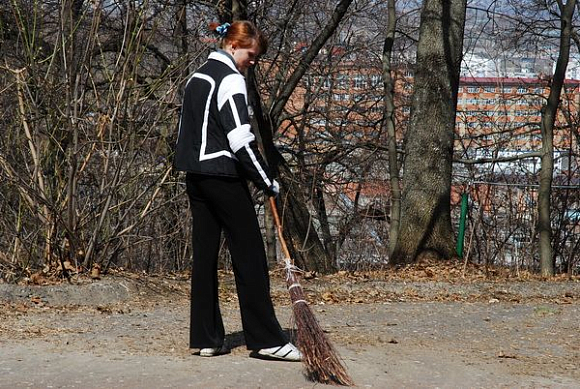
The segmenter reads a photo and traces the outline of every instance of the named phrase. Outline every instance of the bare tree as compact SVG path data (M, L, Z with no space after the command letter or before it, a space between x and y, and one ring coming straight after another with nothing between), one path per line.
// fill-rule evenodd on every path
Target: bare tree
M555 70L552 78L550 92L546 105L542 109L541 131L542 135L542 148L540 182L538 201L538 230L540 238L540 265L542 275L549 276L554 275L554 261L552 247L551 203L554 162L554 126L560 102L560 96L564 84L569 57L573 27L573 17L576 6L576 0L569 0L565 4L559 0L556 1L560 14L560 44L558 57Z
M175 30L182 39L184 31L170 27L176 8L164 8L155 2L144 4L137 2L44 2L22 1L2 5L2 19L10 18L13 28L3 43L2 62L10 72L2 78L1 96L3 104L18 102L14 114L2 115L1 120L7 130L0 135L3 146L0 156L0 176L4 182L0 202L7 212L3 214L0 253L8 252L11 263L27 272L43 266L48 273L84 270L96 265L104 269L111 265L151 269L170 264L182 269L187 251L176 231L186 209L170 182L169 142L176 124L176 96L182 83L188 58L182 58L184 41L180 39L182 49L176 49L172 42ZM200 43L193 41L192 47L204 48ZM204 9L194 9L198 15L203 15Z

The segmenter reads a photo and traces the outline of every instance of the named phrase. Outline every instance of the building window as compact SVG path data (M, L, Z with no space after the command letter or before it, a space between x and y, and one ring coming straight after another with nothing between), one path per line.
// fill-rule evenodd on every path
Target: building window
M348 94L334 93L332 96L333 100L338 101L346 101L350 100L350 95Z
M496 88L492 86L488 86L484 88L485 92L491 93L495 93Z
M337 87L340 89L348 89L348 78L346 75L340 74L342 75L338 75L336 79L337 81Z
M479 92L479 88L478 87L470 86L468 87L467 88L467 92L470 93L475 93Z
M519 88L518 86L517 93L525 93L527 92L527 88L520 86Z
M354 88L365 88L366 86L366 78L362 75L355 75L353 79L354 83Z
M371 82L373 86L380 86L378 85L382 84L382 76L378 75L372 75L371 78Z

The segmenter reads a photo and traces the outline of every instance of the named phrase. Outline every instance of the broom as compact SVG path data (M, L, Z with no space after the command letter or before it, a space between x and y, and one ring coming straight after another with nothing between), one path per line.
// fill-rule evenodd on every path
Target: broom
M289 252L282 234L282 228L274 197L270 197L270 203L282 251L285 257L284 262L286 273L286 280L292 303L295 323L297 328L297 344L303 355L303 359L309 378L314 381L326 384L342 385L349 386L354 384L341 362L337 352L327 338L306 301L306 297L298 279L298 269L291 260Z

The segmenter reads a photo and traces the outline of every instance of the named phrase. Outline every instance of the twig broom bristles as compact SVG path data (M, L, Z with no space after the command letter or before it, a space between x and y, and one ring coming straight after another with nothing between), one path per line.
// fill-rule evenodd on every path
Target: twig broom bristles
M295 323L297 328L297 344L303 355L303 362L306 367L309 378L314 381L326 384L342 385L349 386L354 384L341 362L338 354L324 333L308 304L297 275L297 269L294 265L282 234L282 227L274 198L270 196L270 203L282 251L285 257L284 262L286 270L286 280L292 303Z

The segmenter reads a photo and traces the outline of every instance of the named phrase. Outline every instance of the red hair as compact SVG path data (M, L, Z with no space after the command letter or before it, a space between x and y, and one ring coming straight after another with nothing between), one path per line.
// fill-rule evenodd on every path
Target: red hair
M252 22L244 20L232 22L228 28L226 34L222 38L220 44L220 48L224 48L230 44L235 45L241 48L250 48L256 43L260 54L266 52L268 44L267 39L257 28ZM210 23L209 27L212 32L216 32L217 27L221 24L213 22L215 23Z

